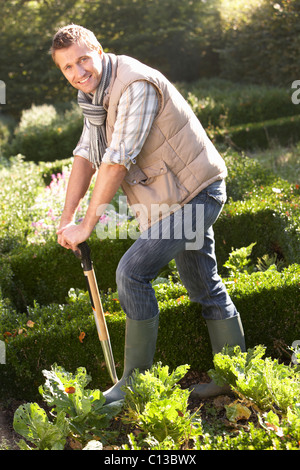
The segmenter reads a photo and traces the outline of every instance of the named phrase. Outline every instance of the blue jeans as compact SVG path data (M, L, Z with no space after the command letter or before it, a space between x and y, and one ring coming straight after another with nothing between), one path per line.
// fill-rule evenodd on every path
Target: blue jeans
M212 184L202 191L180 210L175 212L155 225L155 230L151 232L151 228L139 237L121 259L116 273L117 285L120 303L123 310L130 319L139 320L149 319L157 315L159 311L157 302L151 282L158 274L161 269L174 259L182 282L186 288L191 301L201 304L203 317L208 320L221 320L236 316L238 313L217 271L213 225L219 216L226 200L226 190L225 181L221 180ZM178 229L178 223L181 229L180 237Z

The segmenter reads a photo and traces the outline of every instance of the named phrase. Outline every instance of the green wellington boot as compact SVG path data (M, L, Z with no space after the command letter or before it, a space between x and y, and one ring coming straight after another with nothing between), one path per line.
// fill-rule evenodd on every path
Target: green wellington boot
M147 320L132 320L128 318L126 320L125 342L124 361L124 369L122 377L115 385L108 390L104 392L107 404L116 401L124 399L125 393L121 388L126 384L126 382L130 377L134 369L139 369L140 372L143 372L152 366L156 345L159 320L159 313L155 317Z
M221 320L206 320L213 353L214 354L219 353L225 345L232 346L240 346L242 351L246 350L243 327L240 317L239 315L232 318ZM208 398L224 394L230 392L231 389L229 385L219 386L212 380L211 382L202 384L196 384L190 387L191 393L191 398Z

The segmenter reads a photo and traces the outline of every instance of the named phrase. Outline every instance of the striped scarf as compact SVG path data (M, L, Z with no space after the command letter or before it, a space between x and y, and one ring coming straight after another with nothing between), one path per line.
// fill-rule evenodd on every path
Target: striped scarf
M99 168L102 159L107 147L106 126L106 121L107 113L103 106L103 100L104 92L108 86L111 78L111 63L106 54L103 54L102 67L102 76L99 84L93 96L85 93L80 90L78 92L78 105L81 107L84 117L87 118L90 124L90 139L89 160L93 165L94 168Z

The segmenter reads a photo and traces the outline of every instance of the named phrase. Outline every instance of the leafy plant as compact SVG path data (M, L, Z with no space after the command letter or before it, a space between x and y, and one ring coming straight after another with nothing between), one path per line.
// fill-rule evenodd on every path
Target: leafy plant
M282 270L284 266L284 262L278 258L277 252L272 255L265 254L262 258L258 258L256 267L258 271L265 271L271 268L272 269L277 269L278 271Z
M69 430L69 428L65 413L61 411L57 416L54 422L50 422L44 409L43 409L36 403L28 403L20 406L15 412L13 424L15 431L33 444L35 449L42 450L63 450ZM33 450L22 438L18 444L21 450Z
M49 371L45 371L46 384L38 389L50 408L48 413L36 403L29 403L22 405L16 410L14 418L14 429L24 438L18 443L21 450L63 450L70 437L70 442L76 443L76 449L93 449L102 450L107 437L110 445L118 437L118 448L129 450L182 450L186 449L203 450L286 450L299 449L300 435L299 368L280 365L275 361L263 357L265 349L262 345L242 354L238 348L227 348L224 352L217 355L218 372L211 375L219 383L225 380L231 384L238 397L233 403L224 402L228 422L226 430L219 424L202 422L200 410L192 414L188 409L188 390L182 390L178 382L185 374L189 366L179 366L171 374L168 367L157 363L144 374L134 371L131 382L125 387L125 400L122 408L121 403L105 405L101 391L85 389L90 379L84 368L79 368L74 375L55 365ZM120 435L106 432L104 427L111 427L112 420L117 414L126 427L119 427ZM245 382L249 389L247 394L243 395L241 385ZM253 413L257 415L255 421L247 422ZM275 397L274 391L277 392L279 399ZM240 425L240 419L245 423Z
M93 434L102 438L107 434L106 429L109 424L111 419L120 411L122 404L118 402L106 405L105 398L100 390L90 390L85 388L91 380L91 377L87 375L85 368L82 367L78 368L75 375L73 375L55 364L50 371L43 371L46 378L44 387L40 386L39 391L49 406L53 408L54 413L65 412L68 417L70 429L73 434L79 434L83 440L88 440L91 430L93 430Z
M149 401L155 398L169 397L172 393L178 382L187 372L190 366L186 365L179 366L171 373L169 373L169 366L162 366L161 362L158 363L153 365L151 369L143 374L140 374L138 370L133 373L130 383L130 386L126 387L126 394L125 398L128 409L135 413L136 411L141 412Z
M129 384L125 388L126 392L125 399L125 415L123 419L126 422L135 422L139 427L142 432L137 439L131 436L132 445L136 446L142 443L142 446L148 447L150 443L158 450L162 444L168 448L178 449L187 444L188 440L194 438L202 432L201 419L197 413L191 414L188 410L188 399L191 392L181 389L177 382L186 374L189 366L185 365L179 366L170 374L168 366L164 366L159 362L143 374L135 371Z
M148 402L145 407L143 412L139 416L137 421L143 432L154 437L159 442L163 442L168 438L173 440L179 447L183 444L187 444L188 440L201 430L201 420L190 414L187 409L188 403L188 397L190 393L188 390L180 390L178 387L169 398L157 398Z
M105 398L101 391L85 389L91 379L84 368L78 368L75 374L67 372L61 367L54 364L50 371L43 371L46 380L44 386L39 386L39 391L43 398L51 409L51 415L54 421L50 421L45 411L36 403L21 405L16 411L14 418L14 430L41 450L63 450L67 436L73 436L83 445L95 437L100 438L104 441L112 435L106 429L115 415L119 413L122 406L120 402L105 405ZM21 449L30 448L22 439L19 444Z
M281 414L286 415L288 408L295 405L300 399L300 373L298 369L294 367L281 364L275 359L268 358L263 359L265 352L265 348L261 345L242 353L239 347L225 347L222 352L214 356L214 363L215 369L210 371L210 376L219 384L229 383L236 392L244 398L251 401L255 406L264 411L271 410Z
M249 273L253 272L253 267L250 265L251 261L249 257L251 254L252 250L256 243L251 243L249 246L240 248L232 251L229 255L229 259L225 262L224 266L229 270L229 277L235 277L238 273L245 272Z
M275 430L271 426L267 429L255 426L251 421L247 429L241 429L233 434L231 432L224 435L216 435L208 433L204 435L201 442L196 442L195 450L251 450L299 450L298 442L291 435L285 439L282 439L282 436L277 435Z

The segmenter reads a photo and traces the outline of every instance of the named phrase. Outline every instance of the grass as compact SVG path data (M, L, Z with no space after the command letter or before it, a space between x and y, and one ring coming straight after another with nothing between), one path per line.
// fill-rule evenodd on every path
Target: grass
M265 168L269 169L282 178L293 184L299 184L300 180L300 142L299 144L288 147L282 147L274 144L265 150L257 150L246 155L255 159L261 163Z

